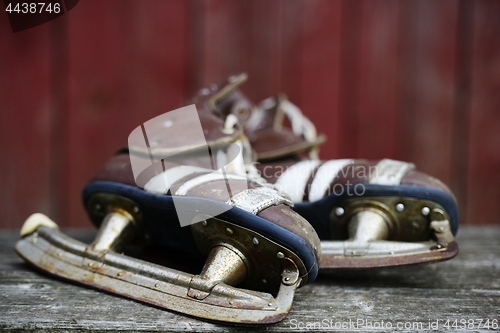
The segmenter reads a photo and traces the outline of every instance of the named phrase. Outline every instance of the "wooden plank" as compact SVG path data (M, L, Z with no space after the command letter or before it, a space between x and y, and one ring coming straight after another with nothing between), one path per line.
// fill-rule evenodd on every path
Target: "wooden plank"
M189 69L187 72L185 90L191 95L206 85L205 70L205 64L204 60L205 54L205 44L206 40L205 33L205 8L208 1L199 1L191 0L186 2L186 14L190 19L186 21L185 31L186 29L186 62Z
M80 195L81 191L92 174L119 148L126 145L129 133L143 122L163 113L177 108L185 100L187 43L186 36L186 2L179 0L174 1L149 1L145 3L133 1L89 1L79 4L68 22L70 81L70 147L68 168L71 172L69 198L70 216L68 221L60 221L63 225L70 226L89 225L81 203Z
M196 4L193 10L203 25L197 24L196 33L190 35L200 46L194 50L200 56L196 56L197 62L203 64L198 66L200 79L194 80L203 85L224 80L228 76L237 72L246 71L249 75L249 82L243 86L243 90L256 102L283 91L288 92L293 95L298 95L298 80L292 80L300 73L296 72L298 59L297 50L300 46L300 23L302 3L298 1L262 1L242 2L223 0L214 0ZM288 75L283 75L286 70Z
M403 2L406 23L403 29L408 29L406 37L405 53L407 57L404 86L406 91L402 108L404 123L404 132L403 141L405 146L401 156L406 160L414 162L420 170L440 179L446 183L450 182L452 150L453 102L453 94L455 75L456 38L458 10L458 3L454 1L425 1L415 2Z
M225 0L214 0L210 1L191 1L188 8L191 19L189 25L189 53L190 83L187 89L192 92L212 83L224 82L228 76L239 72L248 72L249 80L242 88L245 93L256 102L270 94L269 90L261 87L268 87L274 75L274 71L269 70L270 63L274 58L274 53L268 51L278 45L277 24L274 19L279 17L279 2L265 3L261 1L246 2ZM258 96L258 91L263 91L262 96Z
M449 319L451 324L455 319L460 326L460 320L473 320L474 326L463 330L482 332L499 331L495 329L478 328L479 319L499 322L500 293L500 279L498 272L500 265L500 227L464 227L457 236L461 251L456 258L442 263L402 268L384 269L346 274L322 274L317 281L298 290L290 313L283 322L265 327L253 327L251 331L288 332L306 331L305 325L318 325L312 331L340 331L347 332L374 331L378 332L453 331L453 327L447 328L443 326ZM19 235L13 232L0 232L0 294L2 298L0 305L0 330L11 330L65 332L130 330L137 331L199 332L248 331L248 327L234 327L206 322L174 313L49 277L34 270L23 262L13 251L13 246ZM87 243L92 239L94 231L73 231L68 233ZM381 324L383 319L385 328L369 327L368 322ZM438 330L429 328L429 322L435 323L437 319L439 326ZM346 328L335 327L335 323L348 323ZM349 321L360 325L349 327ZM393 327L387 329L388 322Z
M340 41L341 27L341 1L315 0L306 2L304 10L304 20L302 36L301 65L301 90L300 103L304 114L316 125L318 133L327 134L327 142L321 146L320 155L323 159L341 158L341 147L350 143L340 136L342 125L340 116L341 110L339 100L341 82L339 78L340 74L340 51L341 45ZM289 97L294 101L293 96Z
M249 85L249 93L256 102L268 97L283 93L294 103L301 106L302 98L302 58L304 50L302 31L304 30L304 9L311 4L299 0L273 1L252 1L252 15L250 35L244 38L250 42L250 78L256 78Z
M250 45L249 76L248 92L250 97L256 102L281 92L281 79L283 55L282 52L283 6L285 5L282 0L274 1L257 0L252 2L249 14L251 18L249 35L247 39Z
M203 2L202 15L203 27L194 34L190 35L196 42L200 42L204 49L199 52L198 60L204 65L197 74L202 78L197 81L203 84L195 88L199 89L211 83L217 83L224 82L228 76L240 72L247 71L249 52L251 47L248 43L247 37L249 29L248 24L248 11L250 4L244 2L221 0Z
M400 158L401 142L402 105L401 100L403 59L402 40L405 36L401 28L402 21L401 8L402 3L398 1L386 1L382 2L364 1L362 6L360 34L361 34L359 81L359 130L358 135L359 141L357 147L353 147L355 155L366 159Z
M49 167L49 136L51 125L51 115L52 101L50 97L49 44L48 25L43 25L17 33L12 33L6 13L1 13L0 18L0 150L2 154L2 160L0 164L0 209L2 216L0 227L19 227L30 214L37 211L51 214L50 207L48 169Z
M457 36L456 65L456 75L454 93L454 108L452 166L452 189L456 197L460 210L462 222L467 222L467 213L469 209L467 205L467 186L469 174L469 160L470 156L469 149L470 116L472 63L473 46L474 8L474 2L470 1L459 1Z
M134 22L129 20L130 2L121 2L118 7L116 3L110 2L88 2L79 4L79 9L75 10L68 24L70 67L70 129L71 150L67 168L71 170L70 189L68 195L70 215L67 220L56 222L65 226L82 226L88 224L80 199L81 190L97 168L121 145L126 144L127 132L134 128L130 121L142 122L137 118L142 112L133 112L132 104L135 108L137 92L129 90L130 86L132 52L129 42L131 35L130 27Z
M190 58L191 70L194 81L191 85L193 92L212 83L217 83L231 74L231 69L234 63L240 55L237 45L233 45L235 34L233 33L240 29L241 25L237 24L238 13L238 9L235 2L230 3L216 0L217 1L191 1L188 8L191 19L188 23L190 31L188 37L192 46ZM233 26L233 29L228 29L228 26Z
M302 11L303 1L262 1L242 2L223 0L213 0L204 2L191 2L189 10L194 19L189 36L191 40L190 56L191 68L195 68L196 75L191 74L191 81L199 85L190 84L190 90L194 90L214 82L222 82L231 74L244 71L249 74L249 82L243 86L243 90L256 102L273 95L283 92L287 93L294 102L300 99L300 60Z
M475 1L473 9L473 39L469 122L469 141L468 145L469 157L467 180L467 196L468 210L466 218L468 223L481 224L499 223L500 219L500 208L497 201L500 196L500 176L498 172L500 168L500 114L499 110L500 102L500 45L498 37L500 33L500 22L498 18L500 14L500 3L495 1Z
M280 44L276 45L280 48L276 51L280 58L278 84L278 91L272 93L285 93L291 101L301 107L303 103L302 93L304 68L302 66L302 59L305 52L303 33L305 29L305 9L312 4L299 0L287 0L282 2L281 11Z
M340 67L339 78L340 82L339 89L339 107L340 111L338 120L340 125L338 128L339 145L338 150L340 157L358 157L359 135L359 119L360 115L359 108L359 89L361 46L361 32L362 2L356 1L342 1L341 8L342 12L341 21L341 38Z
M70 217L69 212L70 204L68 193L71 193L69 154L70 152L70 113L68 112L69 106L69 76L68 49L67 16L65 16L48 23L50 35L50 60L49 65L51 76L50 93L50 97L52 101L51 114L50 147L50 155L49 176L50 190L49 194L51 205L51 218L57 221L67 221Z

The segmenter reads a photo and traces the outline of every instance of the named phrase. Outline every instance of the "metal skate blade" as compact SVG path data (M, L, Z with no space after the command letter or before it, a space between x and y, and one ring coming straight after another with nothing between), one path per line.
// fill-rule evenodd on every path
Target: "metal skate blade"
M189 296L188 292L193 275L154 264L110 251L96 251L90 246L71 238L52 228L41 226L18 241L15 248L18 254L29 263L48 273L79 283L160 307L196 317L216 321L243 324L266 324L278 322L284 318L290 310L296 288L301 284L298 270L291 260L283 260L282 282L276 299L271 294L236 288L223 283L216 284L207 296L201 300Z
M433 241L424 242L373 241L364 242L350 241L321 241L322 257L320 263L320 269L364 269L394 266L399 266L426 263L442 261L450 259L458 254L458 246L455 240L443 246Z
M385 198L366 198L362 200L347 200L341 208L333 209L330 217L332 233L332 241L321 241L322 257L320 263L320 269L364 269L418 264L443 261L455 257L458 253L458 246L452 233L450 220L448 215L443 208L434 202L412 198L394 197ZM333 238L335 235L343 238Z

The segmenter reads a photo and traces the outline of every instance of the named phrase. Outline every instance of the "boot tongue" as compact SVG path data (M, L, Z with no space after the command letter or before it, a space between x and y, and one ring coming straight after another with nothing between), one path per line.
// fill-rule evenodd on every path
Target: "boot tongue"
M256 107L238 88L247 80L246 72L228 77L227 81L219 90L215 84L212 90L212 94L209 98L208 103L210 110L215 116L225 120L225 127L231 127L232 123L244 128L253 150L257 153L257 159L272 159L299 154L305 151L311 151L325 140L323 136L316 137L314 126L308 119L303 116L298 108L286 100L286 96L271 97L265 100ZM302 126L306 121L313 130L313 136L300 130ZM285 115L291 120L292 131L284 125ZM285 105L291 107L284 111Z
M285 96L278 96L269 98L261 102L254 110L250 119L246 124L245 129L245 133L257 155L258 161L277 159L300 154L307 151L312 155L325 140L323 135L317 136L314 126L307 118L303 116L298 107L287 101ZM285 126L284 121L286 116L290 121L292 129Z

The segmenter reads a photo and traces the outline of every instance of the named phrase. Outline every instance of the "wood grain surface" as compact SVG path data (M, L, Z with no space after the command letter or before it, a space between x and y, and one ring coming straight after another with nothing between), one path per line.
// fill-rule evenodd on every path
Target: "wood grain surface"
M317 281L298 290L290 313L284 321L267 327L234 327L202 321L52 278L31 268L18 257L12 248L19 235L14 232L1 232L0 240L0 330L17 331L77 332L90 331L101 332L126 331L183 332L267 331L271 332L326 331L353 332L372 330L382 332L444 331L449 332L493 332L499 329L486 329L478 324L481 319L483 326L488 318L491 323L500 321L500 227L464 227L459 233L460 254L452 260L436 264L343 274L320 275ZM444 327L448 319L451 326L456 319L460 328L460 320L474 320L474 327L460 330ZM93 238L94 230L79 231L73 230L68 234L87 242ZM335 326L350 322L345 330ZM428 327L437 320L438 330ZM376 328L383 324L384 329Z

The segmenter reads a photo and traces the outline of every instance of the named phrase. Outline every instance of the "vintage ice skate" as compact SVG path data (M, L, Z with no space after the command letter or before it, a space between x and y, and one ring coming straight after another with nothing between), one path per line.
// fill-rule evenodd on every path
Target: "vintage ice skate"
M321 140L317 138L314 125L304 117L299 109L283 97L265 99L255 110L246 127L246 133L258 157L257 167L264 178L289 195L295 204L294 209L313 225L321 240L322 254L320 269L360 269L434 262L453 258L459 251L454 237L458 229L458 212L454 196L442 182L416 170L414 164L386 159L377 161L346 159L323 161L317 160L317 147ZM289 118L291 129L283 127L284 116Z
M100 229L93 244L85 244L62 234L56 224L40 213L32 216L24 223L16 250L23 259L46 272L73 281L195 317L224 322L244 324L262 324L278 322L289 312L296 288L314 280L317 274L321 247L314 229L300 216L289 207L293 205L287 196L270 186L261 185L255 175L247 179L244 166L248 148L238 117L246 117L243 104L224 105L227 95L245 80L245 75L230 78L230 83L221 89L214 87L201 91L195 102L196 110L191 106L179 113L168 113L137 128L129 138L129 147L110 159L96 174L83 191L83 201L90 219ZM182 255L188 258L207 258L201 274L193 275L121 254L127 244L139 241L160 245L165 257ZM194 110L199 117L184 117ZM203 134L195 133L199 127Z

